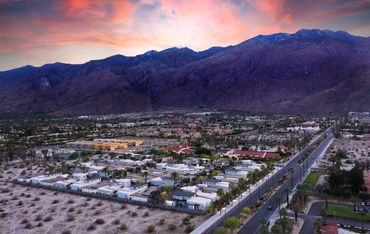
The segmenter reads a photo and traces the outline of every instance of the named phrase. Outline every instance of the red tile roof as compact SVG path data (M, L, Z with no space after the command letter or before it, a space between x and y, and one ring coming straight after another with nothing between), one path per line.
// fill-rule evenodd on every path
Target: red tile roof
M177 146L170 146L166 147L167 150L171 152L180 153L189 154L193 151L188 147L190 146L179 145L175 145Z

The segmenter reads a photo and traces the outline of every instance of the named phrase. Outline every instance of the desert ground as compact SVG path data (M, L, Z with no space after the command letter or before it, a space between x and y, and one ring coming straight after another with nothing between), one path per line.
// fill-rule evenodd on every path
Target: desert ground
M361 140L343 139L335 139L333 143L322 160L321 159L319 163L323 166L325 165L327 166L331 165L331 162L327 161L333 156L334 156L337 150L340 149L347 151L347 159L343 159L341 168L348 170L349 170L354 167L354 162L356 161L363 162L370 161L370 141Z
M116 202L84 197L75 195L48 190L17 185L10 182L11 179L20 175L23 171L27 170L29 174L36 172L41 168L35 166L26 168L15 166L9 166L0 168L0 233L20 233L24 234L31 233L61 233L65 234L72 233L131 233L135 234L150 233L186 233L186 227L183 223L184 218L189 217L191 226L196 226L203 222L207 217L205 216L193 216L183 213L151 208Z

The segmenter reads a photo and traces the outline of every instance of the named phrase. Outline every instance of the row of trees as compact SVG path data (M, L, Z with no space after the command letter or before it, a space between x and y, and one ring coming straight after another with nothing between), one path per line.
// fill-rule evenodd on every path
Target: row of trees
M233 183L231 183L229 188L229 192L225 193L226 192L222 189L218 189L217 194L219 198L212 203L208 210L209 213L212 213L221 209L226 205L228 204L234 199L249 188L251 183L252 184L266 176L272 168L272 164L271 166L269 163L267 167L261 167L261 170L256 169L254 172L248 174L247 176L248 180L243 179L245 178L240 178L237 184Z
M216 228L215 233L218 234L229 234L230 232L233 233L234 231L235 230L240 227L240 224L247 219L251 212L251 209L247 207L245 207L240 213L238 216L239 217L234 216L228 217L225 221L223 226Z

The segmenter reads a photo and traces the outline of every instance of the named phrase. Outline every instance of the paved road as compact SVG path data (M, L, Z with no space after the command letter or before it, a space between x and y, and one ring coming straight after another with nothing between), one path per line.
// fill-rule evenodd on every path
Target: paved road
M284 201L286 196L285 191L287 189L291 189L298 184L307 172L308 169L314 164L317 159L326 149L331 142L333 137L331 133L328 136L320 145L309 157L305 164L303 171L303 166L297 162L304 157L304 155L308 149L303 150L300 154L288 163L285 167L286 170L293 167L294 171L292 177L292 181L289 179L283 183L275 194L269 198L269 199L258 211L251 219L238 233L249 233L253 234L258 232L260 225L260 220L269 218L274 210L278 208L278 204L274 201L280 197ZM267 209L270 204L274 208L270 211ZM311 147L312 145L308 146Z
M325 202L323 201L324 202L319 201L312 204L308 213L309 214L299 214L300 218L304 219L304 223L300 231L300 234L312 234L313 232L314 223L315 219L319 218L321 219L322 218L320 213L321 211L325 206ZM327 218L328 221L334 221L338 224L353 226L361 228L362 226L368 229L370 229L370 223L363 222L365 223L355 221L336 218ZM328 203L332 204L336 204L348 206L352 208L354 206L340 203L330 202Z
M286 180L273 196L266 202L264 204L250 220L245 226L243 226L239 233L250 233L252 234L257 232L259 228L261 219L268 219L277 207L277 205L275 201L277 197L285 198L284 190L287 188L290 189L299 183L304 174L310 166L314 163L317 158L326 148L333 138L329 128L322 135L328 134L328 136L312 154L307 161L305 166L305 170L302 169L302 165L299 165L298 161L303 158L306 152L316 143L318 138L310 143L307 147L295 156L279 170L264 181L261 181L259 186L234 206L226 211L227 212L226 217L235 216L239 214L244 207L253 207L263 195L270 190L271 187L279 182L283 176L288 172L289 168L293 168L294 171L291 179ZM210 233L214 233L215 229L223 224L224 218L220 218L215 215L194 230L191 234ZM274 208L271 210L267 210L270 204Z

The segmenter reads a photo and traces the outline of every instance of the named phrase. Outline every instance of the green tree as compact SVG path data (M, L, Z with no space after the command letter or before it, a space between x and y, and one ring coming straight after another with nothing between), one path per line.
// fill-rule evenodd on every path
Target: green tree
M320 219L316 219L314 223L314 232L315 234L319 234L322 232L320 231L322 224L323 226L322 220Z
M179 173L175 171L171 173L171 177L174 182L174 188L176 184L178 179L179 179Z
M215 234L228 234L229 232L227 228L223 227L218 227L217 229L216 227Z
M295 216L295 220L296 222L298 218L298 214L300 210L300 206L296 203L294 203L292 208L294 212Z
M225 222L224 226L229 229L230 229L230 230L232 234L234 230L240 226L240 222L239 221L236 217L232 216L233 217L228 217L225 221Z
M260 234L267 234L271 233L269 231L269 224L266 219L262 219L261 221L260 219L260 225L261 223L260 230Z

